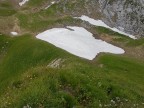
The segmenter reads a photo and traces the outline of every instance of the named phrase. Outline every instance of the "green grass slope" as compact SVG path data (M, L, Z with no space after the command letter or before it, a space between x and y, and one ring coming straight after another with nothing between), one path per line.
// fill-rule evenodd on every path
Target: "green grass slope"
M5 46L5 51L1 50L0 73L0 107L5 108L21 108L25 106L35 108L49 108L53 107L60 108L74 108L72 107L81 108L85 107L94 108L98 107L121 108L125 108L135 106L139 108L143 108L144 96L144 82L143 78L144 70L144 62L133 58L122 55L102 54L93 61L89 61L72 55L52 45L42 41L38 40L30 35L26 35L19 37L15 37L13 38L1 35L0 38L3 41L0 41L0 47ZM59 58L65 61L61 62L59 67L54 67L48 66L52 61Z
M2 2L1 4L0 2L0 17L5 17L10 16L16 13L16 10L12 7L10 3L6 2Z
M0 1L0 32L7 34L14 30L18 31L20 35L21 34L25 34L25 35L14 37L7 36L0 33L0 108L100 108L134 108L132 107L140 108L144 108L144 43L144 39L133 40L128 37L124 36L105 28L101 27L97 27L91 26L87 23L80 20L73 19L68 12L73 10L75 7L79 7L83 8L84 4L81 4L81 0L76 3L76 1L72 1L65 5L68 10L65 14L64 12L63 4L59 5L59 4L52 5L51 7L44 11L46 1L48 0L30 0L27 4L20 8L16 8L8 2L4 1L1 3ZM106 54L103 53L99 55L95 59L91 61L80 58L73 55L46 42L37 39L33 36L40 32L53 27L64 27L68 25L80 26L84 27L93 33L96 38L99 38L107 42L111 43L124 49L126 53L122 55Z

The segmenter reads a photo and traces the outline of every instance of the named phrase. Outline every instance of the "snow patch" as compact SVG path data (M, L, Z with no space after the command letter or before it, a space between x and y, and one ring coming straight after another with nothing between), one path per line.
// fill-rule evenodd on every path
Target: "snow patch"
M16 32L11 32L12 35L17 36L19 34Z
M50 3L53 4L56 2L54 1L52 2Z
M25 4L25 3L29 1L30 0L23 0L18 4L21 6Z
M81 27L73 27L69 26L66 28L54 28L43 32L37 35L36 38L46 41L58 47L67 51L69 51L68 52L80 57L91 60L94 59L97 54L101 52L104 52L118 54L123 54L125 51L122 49L112 45L104 41L97 39L94 38L92 33L89 32L85 29Z
M101 26L112 30L113 31L117 32L124 35L128 36L133 39L136 39L136 37L132 35L126 33L122 31L119 31L123 29L121 28L120 30L116 28L112 28L107 25L101 20L96 20L84 15L80 16L82 17L76 17L74 18L78 18L84 21L86 21L93 25L97 26Z
M52 3L45 8L46 9L47 9L52 6L52 5L56 3L54 0L53 2L50 2Z

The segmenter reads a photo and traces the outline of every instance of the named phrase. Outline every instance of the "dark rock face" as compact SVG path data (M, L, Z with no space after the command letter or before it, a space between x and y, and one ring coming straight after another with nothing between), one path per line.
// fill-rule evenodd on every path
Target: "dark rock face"
M144 0L99 0L99 3L101 8L101 12L103 15L103 20L109 25L113 26L126 32L137 36L138 37L144 36Z
M115 27L125 32L137 36L135 37L140 37L144 36L144 0L72 0L74 1L68 0L60 0L60 3L64 4L65 2L65 5L62 5L66 13L70 13L70 14L75 16L79 16L83 14L87 15L96 19L100 19L102 20L108 25L112 27ZM70 10L68 6L68 4L74 7L74 8Z

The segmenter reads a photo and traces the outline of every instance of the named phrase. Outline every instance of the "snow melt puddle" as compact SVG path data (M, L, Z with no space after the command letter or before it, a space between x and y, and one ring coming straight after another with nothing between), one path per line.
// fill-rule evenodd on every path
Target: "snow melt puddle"
M53 5L54 3L55 5L55 1L52 1L54 2L50 2L52 3L45 8L46 9L47 9Z
M36 38L46 41L56 46L57 47L61 48L77 56L87 59L91 60L94 59L97 54L101 52L104 52L118 54L123 54L124 52L124 50L122 49L105 42L106 41L104 41L97 39L94 38L92 33L89 32L85 29L81 27L72 27L68 26L67 28L54 28L43 32L37 35Z
M84 21L86 21L93 25L97 26L101 26L112 30L113 31L117 32L124 35L128 36L133 39L136 39L136 37L132 35L131 35L119 30L120 29L114 28L112 28L107 25L101 20L96 20L84 15L80 16L82 17L76 17L74 18L78 18Z
M23 0L18 4L21 6L25 4L25 3L29 1L30 0Z

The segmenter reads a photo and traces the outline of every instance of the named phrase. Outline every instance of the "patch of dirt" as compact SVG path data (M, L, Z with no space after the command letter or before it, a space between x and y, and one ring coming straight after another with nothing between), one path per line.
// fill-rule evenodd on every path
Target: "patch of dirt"
M19 24L17 17L14 22L14 24L13 31L18 33L19 34L21 32Z
M4 17L0 17L0 32L3 34L9 34L11 32L14 25L14 18L12 17L6 17L8 18Z
M144 48L141 46L137 47L127 47L126 50L126 54L127 56L131 56L136 58L140 60L143 60L144 58Z

